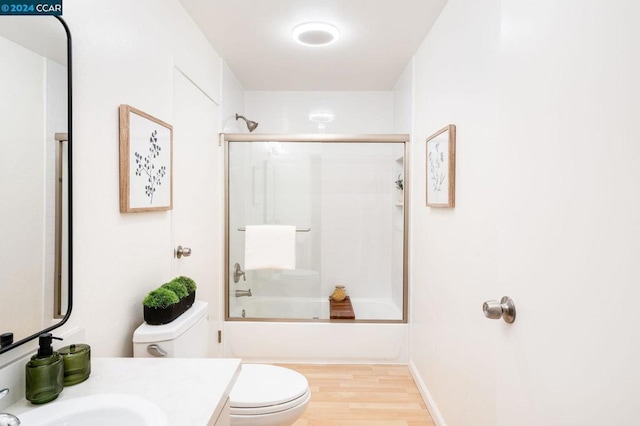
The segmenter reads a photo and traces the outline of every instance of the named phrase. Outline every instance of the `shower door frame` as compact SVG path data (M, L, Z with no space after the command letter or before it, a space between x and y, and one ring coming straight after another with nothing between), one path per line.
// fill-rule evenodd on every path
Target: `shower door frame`
M224 257L225 261L224 270L224 305L225 321L256 322L300 322L323 323L408 323L408 305L409 275L408 270L409 248L409 237L408 233L409 219L409 205L410 171L408 166L410 158L410 134L264 134L242 133L220 133L220 144L224 144L224 238L225 250ZM287 143L296 142L303 143L307 142L324 143L403 143L403 234L403 294L402 319L398 320L380 319L304 319L282 318L238 318L229 316L229 291L230 287L229 246L229 142L280 142Z

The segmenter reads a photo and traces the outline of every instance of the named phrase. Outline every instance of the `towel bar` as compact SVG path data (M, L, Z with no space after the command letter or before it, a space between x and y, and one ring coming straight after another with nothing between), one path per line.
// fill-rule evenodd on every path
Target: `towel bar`
M309 228L298 228L297 227L296 232L309 232L312 230ZM246 231L246 228L244 227L240 227L236 229L239 231L244 232Z

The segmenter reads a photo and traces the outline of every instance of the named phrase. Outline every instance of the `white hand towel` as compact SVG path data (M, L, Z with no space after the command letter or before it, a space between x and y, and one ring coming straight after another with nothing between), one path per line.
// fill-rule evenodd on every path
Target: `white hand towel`
M290 270L295 269L296 264L295 253L296 227L285 225L247 225L245 235L245 270L274 269Z

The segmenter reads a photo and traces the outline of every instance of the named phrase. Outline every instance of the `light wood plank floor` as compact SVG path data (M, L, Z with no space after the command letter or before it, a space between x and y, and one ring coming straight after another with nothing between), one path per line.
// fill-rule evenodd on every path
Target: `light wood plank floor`
M407 366L397 365L317 365L281 364L299 372L308 379L312 395L310 403L306 411L293 426L435 426L420 395Z

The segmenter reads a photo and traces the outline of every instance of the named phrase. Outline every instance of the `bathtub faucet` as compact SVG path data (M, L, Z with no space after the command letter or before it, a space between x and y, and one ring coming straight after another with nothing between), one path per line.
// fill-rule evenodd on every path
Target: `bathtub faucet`
M235 290L235 297L248 297L252 296L251 289L247 290Z

